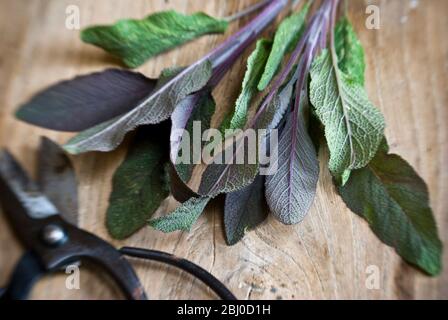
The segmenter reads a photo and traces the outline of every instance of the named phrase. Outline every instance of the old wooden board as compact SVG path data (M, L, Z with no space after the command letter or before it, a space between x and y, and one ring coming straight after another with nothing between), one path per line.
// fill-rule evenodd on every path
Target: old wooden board
M284 226L271 219L256 231L249 233L243 242L233 247L226 246L222 230L222 211L220 203L209 209L190 233L163 234L146 228L125 242L112 241L116 246L133 245L167 251L194 261L224 281L240 299L341 299L448 298L448 268L437 278L430 278L408 266L389 248L378 241L364 221L349 211L336 193L323 160L322 172L316 201L309 215L301 225ZM448 239L448 45L448 17L448 2L444 0L423 0L365 1L349 1L349 14L366 49L368 91L372 100L384 113L388 124L387 134L393 149L405 157L427 181L431 194L431 200L444 244ZM142 17L151 12L172 8L185 12L204 11L215 16L229 15L251 4L252 0L212 0L208 1L186 0L131 0L37 0L0 0L0 145L9 149L32 171L34 167L36 148L41 134L63 143L70 135L44 130L16 121L12 115L15 108L38 90L54 82L116 65L115 61L96 48L83 44L79 38L79 31L67 29L65 25L67 5L77 5L80 10L81 26L111 22L124 17ZM104 217L111 188L111 177L127 149L123 147L111 154L91 154L74 158L80 181L81 226L110 241L104 225ZM214 298L213 294L200 283L182 272L154 263L134 263L151 299L184 299ZM104 299L120 297L101 275L101 271L81 266L81 290L66 290L64 274L40 281L32 296L38 299ZM140 69L144 74L155 77L165 67L188 64L204 54L244 23L246 19L233 24L226 36L208 36L151 60ZM0 283L5 283L22 251L1 214L0 223ZM216 120L231 106L238 93L246 62L241 58L215 93L219 108ZM366 7L370 4L379 5L381 12L381 26L378 31L365 28ZM380 273L380 289L370 289L365 283L370 266L376 266ZM165 206L173 208L176 204L171 201ZM321 160L328 154L322 149ZM448 254L443 261L448 265Z

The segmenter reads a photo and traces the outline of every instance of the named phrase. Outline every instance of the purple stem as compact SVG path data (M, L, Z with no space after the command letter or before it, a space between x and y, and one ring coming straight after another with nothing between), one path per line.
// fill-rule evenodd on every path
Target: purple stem
M254 19L247 25L228 39L217 48L198 61L194 65L201 63L207 59L211 61L213 68L213 74L207 86L208 89L215 87L222 79L227 72L244 51L277 16L286 5L289 0L271 0L269 5ZM185 98L171 116L173 129L184 129L203 94L207 91L203 89ZM181 137L174 137L172 130L171 141L171 158L174 163L180 146ZM263 1L265 6L267 1Z
M218 47L203 58L202 60L209 59L212 63L214 73L209 83L209 86L213 87L218 84L225 74L244 51L252 42L258 38L261 33L278 15L284 8L288 4L289 0L271 0L265 9L255 18L248 24L233 35Z
M264 1L260 1L253 5L252 5L245 9L230 16L223 18L228 22L232 22L234 21L242 18L265 6L271 2L273 0L262 0Z
M254 126L259 118L263 113L269 104L270 104L280 88L283 84L297 62L303 50L307 46L311 36L318 34L320 34L320 28L322 28L323 23L322 18L328 11L330 7L328 0L318 11L313 17L310 22L308 27L305 32L295 49L290 58L286 66L281 73L277 78L269 94L260 107L256 114L250 122L248 126L250 128Z

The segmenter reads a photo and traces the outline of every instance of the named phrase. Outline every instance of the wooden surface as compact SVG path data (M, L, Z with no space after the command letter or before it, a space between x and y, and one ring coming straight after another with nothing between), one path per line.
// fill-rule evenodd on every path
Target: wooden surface
M378 241L365 222L349 211L335 192L324 160L327 155L324 149L321 154L322 172L315 204L304 222L294 227L284 226L271 219L234 247L226 247L222 230L222 204L215 205L203 216L190 233L163 234L146 228L125 242L113 242L116 246L133 245L168 251L196 262L223 281L242 299L342 299L448 298L448 274L447 267L439 278L429 278L404 263L392 250ZM349 14L366 49L368 91L372 101L384 112L387 122L387 134L393 149L407 159L428 183L440 234L446 245L448 238L448 38L448 0L419 0L369 1L351 0ZM12 115L14 109L38 90L59 80L115 66L114 61L101 51L81 43L78 31L65 29L66 5L74 4L80 7L82 27L95 23L110 23L122 17L142 17L151 12L171 8L184 12L204 11L215 16L225 16L249 5L253 0L169 0L95 0L0 0L0 144L10 149L31 171L34 167L35 151L40 135L45 135L63 143L70 135L39 129L16 121ZM111 185L111 176L124 155L125 146L110 154L91 154L74 158L80 181L81 226L108 240L103 222ZM134 263L151 299L182 299L215 298L199 282L176 270L153 263ZM39 299L104 299L120 297L97 271L84 264L81 268L81 290L71 291L65 288L65 275L42 280L34 290L33 297ZM218 36L209 36L151 60L140 69L145 75L155 77L164 67L190 64L225 38ZM6 224L4 217L0 214L0 284L5 283L22 250ZM221 115L237 96L244 71L245 60L240 60L215 92ZM381 7L381 30L368 30L365 26L365 7L373 3ZM380 290L370 290L365 286L366 268L371 265L378 266L380 273ZM245 20L233 24L227 35L246 22ZM172 209L176 204L169 200L165 205ZM444 260L448 266L448 254Z

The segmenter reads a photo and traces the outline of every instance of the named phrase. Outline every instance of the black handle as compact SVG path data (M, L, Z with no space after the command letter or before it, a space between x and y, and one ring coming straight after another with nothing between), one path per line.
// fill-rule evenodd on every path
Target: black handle
M183 270L189 273L199 279L215 292L222 300L237 300L230 290L227 289L224 284L203 268L189 261L164 252L153 250L129 247L125 247L119 250L123 254L132 257L156 261L168 264Z
M16 266L10 281L7 287L1 290L0 295L0 300L23 300L27 299L31 290L33 286L46 272L37 259L31 252L26 252L22 257Z

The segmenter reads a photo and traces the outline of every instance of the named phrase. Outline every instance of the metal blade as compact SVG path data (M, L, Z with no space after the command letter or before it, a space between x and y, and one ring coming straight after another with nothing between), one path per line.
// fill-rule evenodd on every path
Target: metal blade
M70 159L59 145L47 138L42 137L38 157L38 177L37 181L40 189L54 204L58 209L62 217L68 222L76 226L80 225L79 224L78 197L77 182L76 175Z
M37 185L31 180L19 164L9 152L5 150L0 152L0 200L9 215L22 214L25 212L29 218L36 219L41 219L58 214L58 211L51 201L43 194L39 192Z

